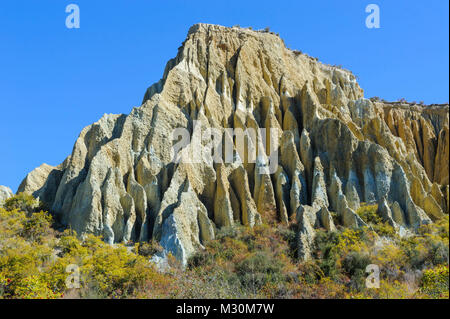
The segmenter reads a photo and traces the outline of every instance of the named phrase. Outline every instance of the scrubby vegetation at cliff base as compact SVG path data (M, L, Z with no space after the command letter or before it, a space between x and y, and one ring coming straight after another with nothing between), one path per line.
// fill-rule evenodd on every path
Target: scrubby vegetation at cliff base
M31 196L20 194L6 201L4 208L0 208L0 298L449 298L448 258L449 254L449 229L448 216L437 223L421 227L417 235L400 238L388 227L372 216L377 207L364 206L359 213L371 227L366 229L339 229L334 232L319 230L315 239L314 258L310 261L301 263L296 260L295 226L263 225L252 228L240 227L218 229L216 239L207 243L204 250L197 253L189 260L187 268L183 269L172 257L168 257L169 267L161 271L149 259L161 250L156 243L142 243L131 246L120 244L111 246L103 242L101 238L90 235L81 240L71 231L58 232L52 229L52 218ZM367 277L366 268L371 263L380 268L380 288L367 288L365 283ZM69 275L73 275L74 264L80 276L79 288L73 288Z

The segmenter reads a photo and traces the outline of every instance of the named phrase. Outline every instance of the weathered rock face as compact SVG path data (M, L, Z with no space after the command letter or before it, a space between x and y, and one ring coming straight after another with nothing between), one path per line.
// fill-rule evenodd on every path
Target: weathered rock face
M355 212L361 202L381 202L380 214L392 224L413 229L419 225L439 218L448 212L449 106L409 107L367 100L351 72L319 63L313 58L287 49L279 37L271 33L197 23L191 28L176 57L168 62L162 79L147 90L142 105L133 109L129 115L107 115L81 132L68 159L58 167L41 166L28 175L18 190L32 193L46 203L62 224L70 226L80 234L91 233L102 235L109 242L158 240L165 249L184 262L192 253L214 237L216 228L238 223L250 226L263 222L297 222L299 226L298 245L301 259L309 258L315 228L336 229L330 212L336 212L341 226L358 227L366 225ZM224 135L220 139L235 141L233 162L218 163L207 156L199 162L173 161L173 130L182 128L189 130L193 142L179 154L182 159L190 159L204 153L212 142L213 136L202 137L205 128L216 128ZM242 129L272 128L269 135L257 131L256 137L244 136L246 150L242 151L236 145L237 136L229 136L227 128ZM279 165L272 172L262 169L268 167L272 153L270 145L275 147ZM250 147L258 153L254 162L249 155Z
M5 200L13 196L11 189L5 186L0 185L0 206L2 205Z
M387 124L392 134L402 139L406 147L407 151L414 154L418 162L422 164L431 182L435 182L441 185L449 185L449 179L448 161L449 155L449 129L448 106L434 105L427 107L398 103L395 105L380 105L376 102L379 115Z

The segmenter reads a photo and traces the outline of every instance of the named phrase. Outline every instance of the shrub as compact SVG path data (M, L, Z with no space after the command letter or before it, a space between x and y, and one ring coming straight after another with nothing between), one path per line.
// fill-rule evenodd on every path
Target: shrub
M37 275L33 275L31 276L22 278L15 288L14 293L14 298L27 299L53 299L60 298L63 294L56 292L54 292L49 286L43 279L43 278Z
M427 225L423 225L418 229L419 236L403 239L399 243L405 253L412 268L417 269L421 269L425 267L431 267L443 264L448 264L449 252L449 228L448 216L432 224Z
M365 280L367 276L365 271L367 266L371 263L370 258L367 254L363 253L355 252L351 252L343 259L343 267L348 275L351 277L350 288L355 289L360 292L365 286Z
M448 263L449 259L449 245L444 242L441 241L437 242L433 242L431 245L430 254L430 258L433 264L436 265L444 264Z
M448 298L448 287L449 223L446 217L432 224L420 226L417 235L401 238L391 233L392 229L389 225L384 224L376 213L376 205L363 205L359 212L375 231L386 236L382 238L370 229L340 228L333 232L318 229L312 249L312 259L298 263L294 258L297 244L295 222L288 227L281 225L259 225L252 228L240 226L222 228L217 233L216 239L208 242L204 250L196 253L188 261L188 266L184 271L172 255L167 256L168 269L161 273L149 261L149 257L160 251L161 247L153 242L136 244L132 251L122 244L108 245L99 236L85 235L82 240L70 229L60 233L51 229L51 218L49 214L35 209L29 213L20 209L30 209L32 200L25 194L9 202L8 209L0 208L0 298L101 298L339 298ZM366 267L370 262L379 265L381 272L380 289L365 289ZM66 267L72 264L79 265L81 289L67 289L65 282L67 278Z
M378 215L378 204L370 205L363 205L355 212L369 225L370 225L375 232L380 235L383 236L395 237L396 235L395 229L386 222L383 222L382 218Z
M25 193L20 193L4 201L4 208L9 211L17 210L22 211L28 214L30 214L36 210L37 209L39 209L42 204L39 201L35 200L33 196L29 194Z
M191 257L190 257L187 264L189 269L193 269L194 268L207 266L212 264L214 260L214 256L213 256L209 253L206 251L200 251L196 253Z
M223 227L218 231L216 235L216 239L221 240L225 238L235 238L239 235L240 231L241 230L237 227L233 226L229 226L227 227Z
M344 258L343 262L343 266L346 272L351 276L352 276L360 271L364 271L364 273L366 268L370 263L370 258L367 254L363 254L356 252L351 252Z
M317 258L319 265L325 276L335 279L339 276L339 272L337 263L338 259L338 252L336 248L339 241L339 234L336 232L330 232L318 231L315 240L316 249L315 253L315 257Z
M423 276L421 282L421 291L427 295L432 298L438 298L449 299L449 269L448 265L442 265L435 268L424 271Z
M23 231L22 235L23 237L32 241L42 241L43 237L51 232L52 217L46 212L41 211L32 214L24 223Z
M377 212L378 208L378 205L362 205L356 212L365 222L369 224L373 224L377 225L382 223L381 217L379 216Z
M357 229L346 228L339 233L338 240L335 250L339 251L340 255L345 256L348 252L353 251L358 251L356 252L362 251L368 249L363 239L367 230Z
M290 226L292 227L287 228L281 227L278 231L282 239L286 242L287 242L289 249L288 254L290 258L294 259L296 258L297 250L297 246L296 235L294 225Z
M258 252L245 259L236 266L236 270L242 285L247 289L255 293L268 283L278 283L282 278L282 265L276 259L272 258L265 252Z
M138 244L137 245L137 250L138 254L142 256L149 257L158 253L161 253L163 250L162 246L157 242L153 240L149 241L151 242L142 242Z

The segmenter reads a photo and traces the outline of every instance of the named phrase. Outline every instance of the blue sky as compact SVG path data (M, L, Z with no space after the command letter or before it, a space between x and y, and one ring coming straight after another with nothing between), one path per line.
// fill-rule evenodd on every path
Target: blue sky
M287 46L307 53L326 63L343 65L357 75L366 97L377 96L390 100L402 98L429 103L443 103L449 101L449 4L447 0L410 1L403 0L289 1L229 1L159 1L130 0L126 1L60 0L5 0L0 2L0 185L10 186L14 192L27 173L44 162L53 165L59 164L72 150L73 145L82 128L96 121L105 113L127 113L141 102L145 89L161 77L167 60L174 57L190 26L199 22L218 24L228 26L238 25L262 29L267 26L281 35ZM370 2L380 6L381 29L365 28L366 7ZM81 29L66 29L66 8L71 3L79 4Z

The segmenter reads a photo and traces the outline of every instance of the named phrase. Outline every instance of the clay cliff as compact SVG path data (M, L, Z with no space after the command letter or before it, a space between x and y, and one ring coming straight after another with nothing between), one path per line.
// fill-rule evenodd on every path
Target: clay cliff
M269 32L204 24L198 24L191 27L175 58L168 62L161 80L147 89L141 106L133 108L129 115L105 115L97 122L83 129L75 143L72 154L60 166L52 167L44 164L27 175L17 191L31 193L45 203L61 224L72 228L81 236L87 233L102 235L108 243L155 240L183 262L215 235L216 229L237 224L252 226L259 223L294 223L298 225L298 244L299 258L307 260L317 227L332 230L339 224L345 227L362 227L366 223L355 213L362 203L378 203L378 214L399 231L412 231L420 225L433 222L448 213L449 201L449 105L424 106L374 101L365 98L355 76L349 71L321 63L305 54L287 49L281 37ZM172 131L181 128L188 129L192 140L201 141L184 149L180 157L188 157L207 148L212 138L202 138L204 128L215 128L224 133L222 139L237 140L227 133L227 128L272 128L270 136L245 137L245 146L254 147L258 155L255 162L236 148L233 163L218 163L209 159L200 163L174 162ZM258 169L269 166L271 150L269 144L275 145L278 164L274 173Z
M0 206L2 205L4 201L14 195L11 190L11 189L5 186L0 185Z

